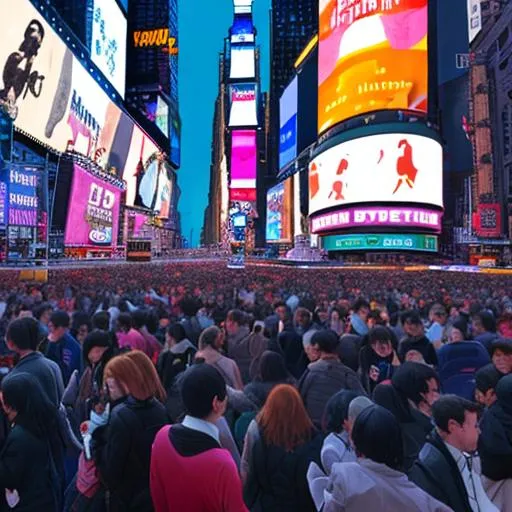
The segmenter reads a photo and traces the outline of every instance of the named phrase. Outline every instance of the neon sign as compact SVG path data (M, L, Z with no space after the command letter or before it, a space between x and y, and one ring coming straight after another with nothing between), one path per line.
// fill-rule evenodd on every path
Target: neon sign
M155 29L138 31L133 31L133 36L134 46L137 48L141 48L162 47L163 51L167 52L171 55L177 55L179 50L176 44L177 40L175 37L171 37L168 28L159 28Z

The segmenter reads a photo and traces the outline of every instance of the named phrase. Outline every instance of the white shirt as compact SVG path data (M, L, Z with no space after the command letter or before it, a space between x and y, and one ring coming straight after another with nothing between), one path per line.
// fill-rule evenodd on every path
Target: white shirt
M186 427L196 431L201 432L211 437L220 444L220 440L219 429L214 424L204 420L187 415L182 422L182 425Z
M483 487L480 475L476 472L473 464L468 465L468 460L471 456L461 451L448 443L444 443L454 459L461 474L466 490L471 508L472 512L498 512L498 508L490 501Z

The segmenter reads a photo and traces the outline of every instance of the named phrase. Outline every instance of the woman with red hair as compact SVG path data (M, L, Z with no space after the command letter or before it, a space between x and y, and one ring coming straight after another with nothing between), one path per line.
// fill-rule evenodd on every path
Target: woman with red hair
M292 385L282 384L275 387L270 393L264 406L256 418L251 424L247 433L243 456L242 477L244 481L244 498L250 511L281 512L315 512L315 508L307 484L306 475L309 464L313 461L319 463L323 436L318 435L306 411L299 393Z

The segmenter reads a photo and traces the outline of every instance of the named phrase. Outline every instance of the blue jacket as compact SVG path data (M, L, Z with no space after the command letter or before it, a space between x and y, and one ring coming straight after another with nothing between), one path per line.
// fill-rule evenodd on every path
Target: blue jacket
M65 387L69 382L70 378L74 370L81 372L82 362L82 352L80 344L76 340L75 338L68 333L66 333L58 342L48 342L46 349L46 356L57 363L61 370Z

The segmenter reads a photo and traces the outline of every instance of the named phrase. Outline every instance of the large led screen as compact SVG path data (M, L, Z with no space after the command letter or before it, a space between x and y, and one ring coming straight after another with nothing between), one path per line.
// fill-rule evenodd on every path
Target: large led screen
M115 247L117 244L120 206L122 190L89 173L81 167L75 165L64 239L65 246Z
M253 79L255 76L255 49L253 45L247 46L232 46L231 51L230 74L230 79Z
M229 121L229 127L235 127L258 126L257 112L256 91L256 84L237 84L230 86L230 93L231 107Z
M255 40L254 34L255 30L253 24L252 15L240 15L235 17L230 33L231 33L231 43L253 43Z
M292 183L292 177L284 182L278 184L267 192L267 210L266 239L269 242L291 242L292 238Z
M93 61L107 78L118 92L124 97L125 90L126 70L126 59L127 53L126 49L127 39L127 19L115 0L94 0L92 26L91 57Z
M482 23L481 0L467 0L467 8L468 28L469 44L473 41L481 30L482 28Z
M298 80L296 76L282 94L280 101L280 134L279 157L279 164L281 169L282 168L297 157L297 113L298 107L297 103L298 99Z
M407 109L426 111L428 86L428 58L427 45L428 23L428 0L319 0L320 18L318 83L319 87L318 114L319 133L350 117L373 111L387 109Z
M294 237L305 233L302 224L301 199L300 201L301 193L301 186L300 172L298 172L293 175L293 209L294 213L293 215L294 229L293 231Z
M252 130L240 130L232 132L231 156L230 185L230 189L256 189L257 158L257 152L256 131Z
M322 238L322 249L329 251L335 251L339 250L348 251L393 250L431 252L438 252L438 237L431 235L422 235L418 234L414 235L386 234L369 234L359 235L354 234L352 235L339 235L327 236Z
M328 208L368 202L398 202L427 204L443 207L442 147L437 141L420 135L396 133L374 135L344 142L325 151L314 158L309 167L309 215Z

